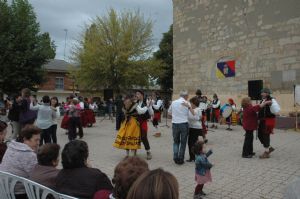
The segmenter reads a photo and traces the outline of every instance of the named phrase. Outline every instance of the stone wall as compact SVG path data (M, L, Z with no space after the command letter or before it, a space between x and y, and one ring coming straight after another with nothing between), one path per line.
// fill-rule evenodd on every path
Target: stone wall
M174 10L174 95L178 95L179 91L184 89L193 94L198 87L206 94L211 95L215 92L219 94L224 101L229 96L237 100L248 94L248 80L263 80L265 87L269 87L274 91L274 95L280 102L284 112L290 111L293 106L293 84L300 84L300 0L243 0L173 0ZM235 71L236 71L235 77L231 77L218 79L216 75L216 62L224 57L232 59L236 61Z

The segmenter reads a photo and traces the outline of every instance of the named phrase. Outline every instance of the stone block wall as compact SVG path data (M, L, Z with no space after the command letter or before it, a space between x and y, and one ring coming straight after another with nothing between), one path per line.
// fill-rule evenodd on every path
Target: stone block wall
M173 94L177 95L179 91L184 89L193 94L198 87L206 94L211 95L216 92L225 100L229 95L237 100L248 94L248 80L263 80L264 86L272 89L276 98L283 104L283 112L287 112L293 109L293 84L300 84L300 0L254 0L173 0L174 9L174 23L173 27L174 31L174 90ZM216 75L216 64L219 59L228 58L236 60L236 64L235 68L236 72L235 77L231 77L218 79Z

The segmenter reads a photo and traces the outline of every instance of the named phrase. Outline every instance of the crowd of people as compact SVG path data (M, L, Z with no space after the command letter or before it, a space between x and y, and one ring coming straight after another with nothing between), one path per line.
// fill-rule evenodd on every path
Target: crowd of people
M136 156L137 150L144 146L147 160L152 159L151 149L148 137L148 123L151 119L155 132L154 137L160 137L159 124L164 104L158 93L154 93L148 98L141 89L132 94L128 94L124 98L119 95L115 102L116 110L116 130L118 130L113 146L126 151L126 156L116 167L112 181L100 169L92 168L88 161L89 151L87 143L78 139L83 137L83 127L91 126L95 121L93 110L97 109L97 104L88 99L71 95L64 104L64 116L60 127L67 129L69 141L63 148L61 155L62 169L58 169L60 147L57 143L56 131L60 114L58 99L54 97L44 96L40 103L33 97L29 89L23 89L20 95L16 95L13 100L9 102L9 110L8 117L12 125L12 134L6 139L7 125L5 121L0 121L0 171L4 171L30 179L62 193L80 198L110 199L115 198L121 199L142 198L179 198L178 182L172 174L161 169L150 170L146 161ZM191 99L186 91L181 91L178 99L172 101L167 111L172 120L173 150L173 159L175 164L180 165L185 164L185 150L188 143L189 157L186 161L195 163L195 179L196 185L194 193L194 198L200 199L207 194L203 190L204 184L213 181L210 170L213 166L207 158L212 154L212 150L206 150L208 128L215 129L222 120L229 126L226 130L231 131L231 127L239 121L245 130L245 137L242 152L242 158L252 158L255 154L253 150L253 132L257 130L259 139L265 150L259 158L269 158L271 153L275 150L270 144L270 136L274 131L276 114L280 111L280 107L275 99L271 97L271 91L266 88L261 91L262 100L260 104L253 106L250 97L242 98L240 111L232 98L223 105L215 93L212 100L202 94L199 88ZM15 190L16 198L26 198L25 189L18 183ZM208 127L208 120L212 123L212 127Z

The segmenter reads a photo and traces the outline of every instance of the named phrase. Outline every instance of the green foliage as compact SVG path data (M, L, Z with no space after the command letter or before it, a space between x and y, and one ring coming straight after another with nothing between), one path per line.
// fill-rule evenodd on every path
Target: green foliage
M158 82L161 86L163 90L171 91L169 90L173 89L173 87L173 27L171 24L169 31L163 34L163 37L159 45L159 50L154 53L154 59L162 61L162 68L163 70L162 75L158 78Z
M43 82L44 72L42 65L46 63L48 59L53 59L55 56L55 47L53 42L52 42L48 33L41 34L39 25L36 21L36 17L32 7L27 0L13 0L10 6L6 0L0 0L0 72L0 85L1 91L8 94L15 93L26 87L36 91L36 86Z
M133 12L128 11L117 14L115 10L111 9L106 16L98 17L93 20L91 25L86 29L78 46L75 47L74 54L74 61L80 64L80 69L72 72L76 78L77 83L82 87L88 89L94 89L99 90L105 88L113 89L118 92L121 89L126 89L136 85L141 86L148 86L149 82L149 76L158 72L159 62L149 58L152 50L152 21L143 19L145 18L137 11Z

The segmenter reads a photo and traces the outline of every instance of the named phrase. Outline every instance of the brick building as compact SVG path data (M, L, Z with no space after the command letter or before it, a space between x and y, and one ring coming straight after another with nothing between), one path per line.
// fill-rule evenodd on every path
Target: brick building
M65 101L66 101L66 97L73 93L79 93L76 89L73 79L68 76L68 70L73 66L69 63L63 60L53 59L43 66L47 72L46 76L47 82L39 86L39 89L37 93L37 98L40 99L45 95L49 95L50 97L54 96L58 97L58 98L60 102Z
M287 113L293 110L294 102L294 85L300 84L300 5L299 0L242 0L238 1L210 0L173 0L174 12L174 22L173 26L174 34L174 91L173 95L176 97L180 90L187 89L192 95L198 87L211 98L213 93L217 93L221 99L222 102L226 102L229 97L233 97L239 106L241 98L248 95L248 87L249 81L258 80L262 81L264 87L268 87L273 90L273 94L279 102L282 108L282 113Z

